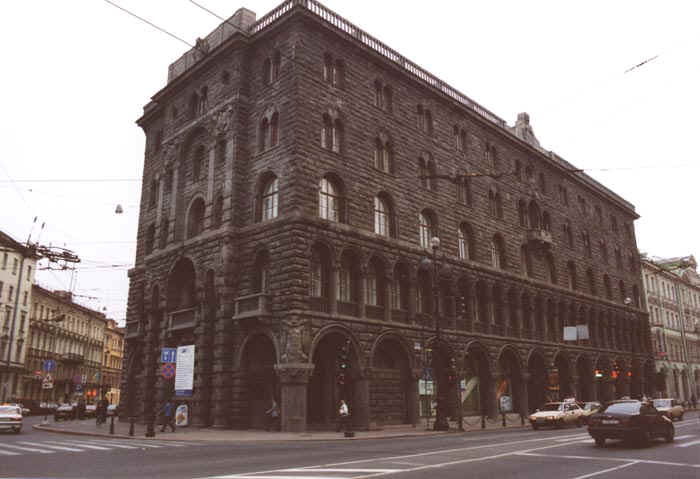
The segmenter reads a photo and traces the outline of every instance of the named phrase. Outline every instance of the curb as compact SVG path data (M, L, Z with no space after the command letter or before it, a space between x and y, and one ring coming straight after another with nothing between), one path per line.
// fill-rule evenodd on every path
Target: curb
M358 435L352 438L339 437L311 439L283 439L279 438L261 439L254 440L248 439L233 439L219 440L192 438L181 437L150 438L138 436L132 436L117 434L107 434L103 433L69 430L38 425L32 425L33 429L47 432L71 435L117 439L138 440L184 441L195 442L208 442L212 443L241 442L249 443L254 442L320 442L354 440L378 440L395 439L415 437L431 437L455 434L464 434L470 431L461 432L459 431L442 431L426 433L409 433L397 435L372 437ZM355 431L361 434L362 431Z

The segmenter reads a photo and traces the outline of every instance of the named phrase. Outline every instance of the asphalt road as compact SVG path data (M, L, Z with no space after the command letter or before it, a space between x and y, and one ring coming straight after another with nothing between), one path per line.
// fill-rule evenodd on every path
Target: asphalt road
M491 478L584 479L595 477L608 479L675 478L699 479L700 475L700 423L697 413L687 413L683 422L676 423L676 439L671 445L659 440L649 447L642 448L611 441L606 449L597 448L584 429L570 428L559 430L509 430L415 438L368 440L348 440L325 442L306 441L270 443L208 443L104 439L48 433L29 428L41 418L26 418L23 434L0 433L0 477L110 478L201 478L222 477L236 479L352 479L386 476L390 479L436 478Z

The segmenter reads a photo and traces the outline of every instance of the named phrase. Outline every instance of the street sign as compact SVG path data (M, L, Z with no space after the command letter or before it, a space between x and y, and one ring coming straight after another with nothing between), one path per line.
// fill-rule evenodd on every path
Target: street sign
M161 355L161 363L176 363L177 349L175 348L162 348Z
M173 363L164 363L161 368L161 373L164 379L172 379L175 375L175 364Z
M48 375L43 379L42 384L42 389L53 389L53 381L50 375Z
M44 361L43 366L43 370L48 372L54 370L56 365L55 361L51 359L48 359Z
M41 371L40 370L36 370L38 371L35 371L35 377L38 379L42 379L43 375Z

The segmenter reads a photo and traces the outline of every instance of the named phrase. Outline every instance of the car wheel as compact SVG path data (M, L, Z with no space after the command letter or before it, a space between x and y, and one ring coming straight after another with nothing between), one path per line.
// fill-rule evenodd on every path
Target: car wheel
M594 439L596 446L603 448L604 448L606 443L606 439L605 437L601 437L597 436L599 437L594 437Z
M560 419L556 421L555 426L556 428L560 429L564 427L564 421L561 419Z
M21 427L17 427L19 428L14 428L14 432L17 434L19 434L21 431Z
M651 441L651 435L649 431L650 430L643 430L638 438L638 442L641 447L648 447Z
M675 434L675 428L671 425L670 424L665 433L664 436L665 441L669 443L673 442Z

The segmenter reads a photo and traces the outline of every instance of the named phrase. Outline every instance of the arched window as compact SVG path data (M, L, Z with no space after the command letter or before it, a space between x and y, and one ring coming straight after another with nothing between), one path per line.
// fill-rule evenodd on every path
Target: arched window
M526 203L522 198L518 202L518 211L519 223L521 227L528 227L528 215Z
M624 303L627 297L626 288L624 281L620 280L618 284L619 291L620 295L620 301Z
M615 248L614 253L615 257L616 267L618 270L622 270L623 267L622 256L619 248Z
M327 248L317 245L312 248L311 265L310 297L330 299L330 274L331 268L330 255ZM326 305L315 308L315 310L326 310Z
M384 172L389 173L392 171L392 150L390 142L386 139L384 140L378 136L375 140L374 161L374 167Z
M217 228L221 226L223 219L223 204L224 200L222 195L219 195L216 200L214 204L214 208L212 222L213 228Z
M333 67L333 60L330 54L326 53L324 56L323 74L323 78L324 82L328 83L332 83L333 73L334 68Z
M353 254L344 254L341 260L341 264L338 270L338 277L336 295L336 299L341 302L350 303L357 303L359 299L357 295L358 291L359 271L358 272L357 260Z
M498 233L492 238L491 245L491 264L494 268L501 269L506 269L507 265L505 255L505 248L504 243L502 238Z
M338 119L332 119L327 113L323 118L322 143L322 147L337 153L341 153L341 145L343 138L343 127L342 122Z
M419 104L417 107L417 120L418 128L423 132L427 134L433 134L433 123L432 114L430 110L426 108Z
M394 269L392 289L392 309L397 310L403 310L405 311L409 309L408 303L410 287L409 275L404 265L401 264L397 264Z
M169 220L166 218L164 218L161 224L161 229L159 233L159 248L163 249L167 246L169 231Z
M205 149L203 145L200 145L196 148L192 164L192 177L194 183L200 180L201 174L205 158Z
M571 226L569 220L566 220L563 225L563 230L567 245L571 248L573 248L574 244L573 243L573 234L571 228Z
M437 237L437 231L436 226L433 215L430 211L425 210L419 214L419 226L420 246L427 249L430 248L430 241L432 237Z
M567 276L568 285L569 289L574 290L578 289L577 281L576 264L572 261L567 262Z
M278 142L279 130L279 115L276 111L272 116L270 121L269 132L269 146L272 147L276 146Z
M341 89L344 85L345 75L345 65L342 60L336 59L333 68L332 85Z
M335 87L343 88L345 72L345 66L342 60L338 59L334 60L331 54L327 53L324 56L323 78L325 82Z
M589 268L586 273L587 277L588 287L588 292L592 295L597 295L597 291L595 279L595 276L591 268Z
M548 232L552 231L551 230L551 221L549 213L545 210L542 214L542 229Z
M190 96L188 104L188 119L192 120L196 118L198 113L199 98L196 92L193 92Z
M557 280L556 267L555 263L554 258L551 252L547 253L546 260L546 267L547 277L548 281L552 284L557 284Z
M529 222L530 228L535 230L540 229L540 211L539 207L535 201L531 201L529 205Z
M516 159L514 165L514 174L515 176L518 181L522 181L522 165L519 159Z
M263 78L263 83L267 85L268 84L269 84L273 81L272 78L272 66L270 58L266 58L263 63L263 70L262 74Z
M587 257L591 257L592 255L592 251L590 237L589 233L587 231L583 231L585 232L582 232L582 239L584 247L584 252Z
M259 144L258 150L261 152L265 150L269 144L270 127L268 118L264 117L260 124L258 140Z
M425 159L421 157L418 161L419 169L419 175L421 182L421 186L425 188L429 188L429 177L428 179L429 174L427 166L427 163Z
M261 220L263 221L273 219L278 216L279 192L278 177L271 177L263 186L261 196Z
M205 114L208 108L208 89L205 85L201 90L197 107L197 114L201 116L201 115Z
M633 304L637 307L639 308L641 306L640 301L639 287L635 284L632 288L633 300Z
M155 243L155 225L151 224L148 228L146 233L145 248L145 253L150 255L153 251Z
M382 236L389 237L394 237L395 235L392 230L393 220L393 213L391 203L389 199L386 195L380 193L380 194L374 197L374 232Z
M521 247L521 262L522 274L528 277L532 277L533 272L532 271L532 264L531 255L527 244L523 244Z
M603 277L604 288L605 290L606 299L611 300L612 300L612 290L610 277L606 274Z
M204 225L205 204L203 198L198 198L191 204L188 216L187 229L187 237L192 238L197 236L203 232Z
M540 172L538 176L539 190L544 194L546 194L546 181L544 173Z
M432 158L430 158L427 163L428 174L430 177L428 181L428 186L431 191L437 191L437 177L436 179L437 171L436 164Z
M472 202L471 185L471 178L464 176L457 176L456 184L457 186L457 198L459 203L465 205L470 206Z
M494 189L490 189L488 194L489 202L489 214L494 217L501 219L503 218L502 202L500 192Z
M319 189L319 216L324 219L334 222L341 222L342 198L341 191L337 183L325 176L320 182Z
M375 96L375 106L385 111L390 112L392 107L392 96L393 96L391 88L387 85L384 85L382 81L378 79L374 82Z
M469 260L474 260L474 250L473 235L471 226L467 223L462 223L459 228L458 234L459 258Z
M467 147L466 145L467 141L467 136L465 130L459 127L459 125L455 125L453 128L453 134L456 148L461 152L465 152Z
M490 149L491 162L491 166L494 172L496 172L500 171L501 165L500 166L500 161L496 148L493 146L491 146Z
M608 251L607 246L604 240L601 240L599 244L601 255L605 264L608 264L609 260Z

